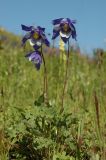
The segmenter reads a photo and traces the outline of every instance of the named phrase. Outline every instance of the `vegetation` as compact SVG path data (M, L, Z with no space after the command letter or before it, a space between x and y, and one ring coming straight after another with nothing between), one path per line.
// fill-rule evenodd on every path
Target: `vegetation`
M0 120L0 160L106 160L106 97L105 99L106 91L106 52L100 49L94 50L94 56L91 58L85 55L81 55L80 52L70 49L69 65L68 72L68 77L66 89L64 97L64 109L61 113L62 94L64 83L64 79L66 63L58 54L58 49L51 49L44 48L44 55L46 63L48 80L48 103L45 104L43 93L43 81L44 77L43 68L43 63L40 70L37 72L32 63L25 58L25 54L31 49L28 45L23 50L20 45L21 41L20 37L14 36L13 34L9 33L4 30L0 30L1 39L0 48Z

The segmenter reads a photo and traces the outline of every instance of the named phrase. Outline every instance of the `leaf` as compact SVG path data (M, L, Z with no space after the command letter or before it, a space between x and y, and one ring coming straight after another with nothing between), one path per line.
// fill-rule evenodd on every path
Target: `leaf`
M35 100L34 105L37 106L41 106L42 103L44 103L44 95L43 94L39 96L38 100Z

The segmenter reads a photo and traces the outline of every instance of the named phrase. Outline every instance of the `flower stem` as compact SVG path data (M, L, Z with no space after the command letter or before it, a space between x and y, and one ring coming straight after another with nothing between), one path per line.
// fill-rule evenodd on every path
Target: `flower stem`
M61 114L64 110L64 104L65 92L67 84L68 78L68 73L69 59L69 39L68 41L68 53L67 57L66 66L65 76L63 89L62 98L61 108L60 112Z
M41 48L41 54L44 66L44 101L46 105L48 102L48 90L47 77L47 72L45 60L42 50L42 45Z

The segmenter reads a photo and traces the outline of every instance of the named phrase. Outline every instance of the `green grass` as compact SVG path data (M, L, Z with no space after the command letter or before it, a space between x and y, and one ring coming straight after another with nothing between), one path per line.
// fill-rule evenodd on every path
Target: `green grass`
M65 70L65 62L61 62L58 56L56 56L55 51L50 55L46 53L45 56L48 78L48 86L49 106L45 105L42 95L43 91L43 64L41 67L40 71L36 71L32 63L25 59L25 51L24 51L18 47L12 48L11 46L0 50L0 160L37 160L100 160L106 160L106 97L105 99L106 92L106 52L102 56L102 63L97 54L94 58L89 58L86 56L71 52L70 53L70 57L68 73L68 82L65 94L64 103L64 111L60 114Z

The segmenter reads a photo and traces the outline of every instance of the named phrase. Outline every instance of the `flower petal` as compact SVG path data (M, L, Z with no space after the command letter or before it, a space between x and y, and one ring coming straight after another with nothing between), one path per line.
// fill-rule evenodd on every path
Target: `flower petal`
M40 66L42 62L42 58L41 57L40 52L36 51L29 53L24 57L27 57L29 61L32 61L37 69L38 71L40 68Z
M64 32L60 31L60 35L61 37L70 38L71 34L71 32L67 33L62 33Z
M53 25L60 24L60 23L63 18L58 18L60 19L54 19L52 22Z
M27 31L31 31L33 27L34 26L26 26L22 24L21 23L22 30Z
M63 37L60 38L65 42L63 43L67 43L67 42L69 38Z
M59 31L53 31L53 35L52 38L53 40L59 36Z

